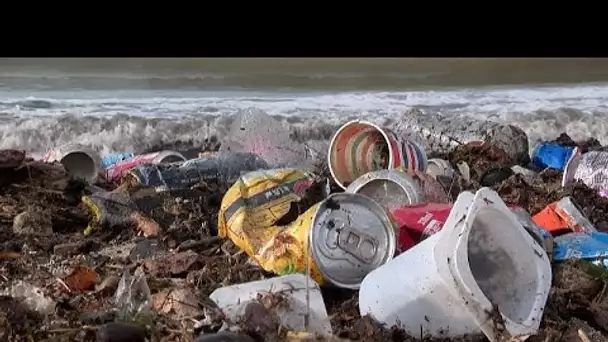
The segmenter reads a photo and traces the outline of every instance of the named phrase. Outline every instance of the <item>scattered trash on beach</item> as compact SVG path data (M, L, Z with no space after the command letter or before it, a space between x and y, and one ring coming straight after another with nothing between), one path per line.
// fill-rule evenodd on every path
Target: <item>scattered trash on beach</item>
M104 154L77 142L53 149L41 160L30 159L24 150L0 150L0 340L29 341L382 341L480 341L583 342L608 340L608 200L605 193L605 151L594 139L576 143L564 134L529 151L525 134L516 126L437 116L422 117L419 110L411 110L396 124L352 120L339 127L332 140L303 144L293 142L291 129L263 112L253 109L239 113L223 139L210 139L199 146L165 143L137 155L120 151Z

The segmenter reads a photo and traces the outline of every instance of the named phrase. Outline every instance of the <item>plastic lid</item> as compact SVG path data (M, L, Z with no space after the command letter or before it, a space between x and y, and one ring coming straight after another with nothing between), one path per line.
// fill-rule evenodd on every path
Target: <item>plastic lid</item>
M325 279L337 286L345 288L358 289L364 277L369 273L393 258L396 248L396 241L395 226L385 210L378 203L363 195L347 193L339 193L332 195L322 202L314 218L309 236L311 249L316 265Z

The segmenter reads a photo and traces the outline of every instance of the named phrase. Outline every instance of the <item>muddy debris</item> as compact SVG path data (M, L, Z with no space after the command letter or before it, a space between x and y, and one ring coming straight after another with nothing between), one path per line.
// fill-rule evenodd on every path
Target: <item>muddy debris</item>
M515 164L503 150L488 143L476 142L461 145L448 155L448 159L452 165L457 165L463 162L467 164L471 171L471 178L478 183L480 183L482 178L490 169L503 166L508 167Z
M553 142L563 145L567 146L578 147L581 151L583 153L590 151L608 151L608 147L602 146L600 142L595 138L589 138L585 140L579 141L574 141L570 136L565 133L561 133Z
M97 342L144 342L146 338L145 330L138 326L133 324L119 323L109 323L104 325L98 330L97 335Z

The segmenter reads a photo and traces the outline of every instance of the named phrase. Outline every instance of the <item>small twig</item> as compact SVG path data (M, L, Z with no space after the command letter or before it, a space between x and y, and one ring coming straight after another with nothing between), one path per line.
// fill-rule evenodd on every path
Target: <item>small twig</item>
M28 173L28 177L30 182L34 181L33 180L32 178L30 169L29 164L27 164L25 165Z
M67 288L67 291L71 293L72 292L71 290L64 281L59 278L56 278L56 281L62 285L66 290Z
M591 342L591 341L587 335L582 329L578 329L578 335L581 341L582 342Z
M62 333L77 332L83 330L88 330L92 331L100 329L99 328L99 326L85 326L87 325L76 328L60 328L56 329L44 330L45 333Z
M181 244L176 248L176 252L177 252L190 249L194 250L199 248L202 247L206 247L210 245L214 244L220 241L220 237L213 237L205 239L194 241L186 241Z

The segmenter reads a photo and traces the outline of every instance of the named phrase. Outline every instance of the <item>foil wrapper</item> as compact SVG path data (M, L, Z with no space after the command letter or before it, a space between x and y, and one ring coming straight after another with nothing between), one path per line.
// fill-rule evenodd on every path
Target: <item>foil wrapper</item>
M574 180L579 180L591 188L598 190L599 194L605 197L608 197L608 152L598 151L590 151L570 161L569 165L567 165L564 175L564 185L569 183Z

